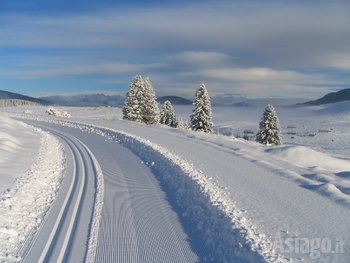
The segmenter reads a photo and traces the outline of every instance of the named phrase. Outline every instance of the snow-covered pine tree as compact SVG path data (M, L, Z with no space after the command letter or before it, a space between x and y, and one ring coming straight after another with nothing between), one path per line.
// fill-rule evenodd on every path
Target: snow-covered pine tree
M176 128L180 129L187 130L190 128L188 124L189 123L187 123L180 118L177 118L177 123Z
M210 98L204 83L201 83L200 86L195 95L195 102L193 103L195 107L191 116L191 129L195 131L202 131L208 133L212 133L212 129L213 125L212 120L212 114Z
M144 91L141 103L142 115L142 121L147 124L154 124L159 122L159 114L160 116L157 99L153 88L151 84L151 82L149 78L144 78Z
M273 106L269 104L265 109L261 121L259 125L260 129L256 136L256 141L263 144L268 144L281 145L282 143L282 139L280 133L280 128L278 118L276 114L276 112Z
M174 109L170 101L168 100L166 100L163 105L163 107L160 114L160 123L171 127L177 127L178 122L176 117Z
M145 91L145 86L143 78L139 75L138 75L133 78L129 87L129 91L127 92L125 102L124 100L123 113L123 119L134 121L142 122L143 120L142 108L141 106L143 102L143 95Z

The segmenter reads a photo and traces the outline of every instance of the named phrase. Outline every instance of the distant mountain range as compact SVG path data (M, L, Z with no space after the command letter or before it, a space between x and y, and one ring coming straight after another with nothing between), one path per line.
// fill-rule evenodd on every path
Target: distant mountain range
M64 96L54 96L42 97L41 99L48 101L52 104L64 106L83 106L87 107L96 106L119 106L123 104L124 100L124 96L117 95L109 96L111 95L97 94L88 94L90 95L86 95Z
M80 106L84 107L103 106L122 106L124 102L125 97L120 95L91 94L87 95L61 96L60 95L35 98L5 91L0 91L0 99L14 99L32 102L45 105L51 104L65 106ZM266 98L252 99L243 97L236 94L224 94L211 97L212 106L244 107L264 107L268 104L272 104L275 106L291 106L296 104L305 102L305 99L292 99L270 98ZM156 100L162 105L167 99L174 105L192 105L194 99L189 99L177 96L162 96Z
M294 105L298 103L304 102L307 100L300 98L293 98L289 99L279 98L248 98L244 97L234 94L221 94L223 95L212 96L211 101L213 106L218 106L241 107L264 107L268 104L271 104L275 106L290 106Z
M49 103L48 101L41 99L31 97L22 95L20 94L0 90L0 100L5 100L9 101L13 100L17 100L17 102L22 101L32 102L36 104L48 105Z
M178 96L163 96L158 98L157 101L162 104L166 101L168 100L169 101L174 105L191 105L192 103L192 101Z
M299 104L297 105L322 105L324 104L335 103L350 100L350 89L343 89L339 91L326 94L326 95L319 99Z
M41 99L48 101L53 104L64 106L119 106L123 105L125 97L118 95L113 95L113 96L101 94L91 94L87 95L63 96L56 96L42 97ZM192 101L186 99L181 97L175 96L163 96L165 97L160 97L156 100L162 104L167 100L171 101L172 104L177 105L188 105L192 104Z

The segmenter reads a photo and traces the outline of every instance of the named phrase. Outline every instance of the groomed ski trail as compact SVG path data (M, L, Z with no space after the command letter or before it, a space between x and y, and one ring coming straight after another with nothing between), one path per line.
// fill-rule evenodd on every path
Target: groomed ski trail
M49 131L65 142L67 152L72 152L71 162L68 166L67 181L71 180L69 185L63 185L64 191L52 208L49 215L34 242L23 257L23 262L167 262L198 262L198 256L191 250L191 245L182 227L177 214L173 210L159 184L149 167L138 157L129 150L121 145L114 143L99 135L91 133L83 132L79 129L41 122L27 121L27 123ZM104 198L98 236L96 241L91 249L95 250L88 257L88 246L91 229L91 225L96 187L94 175L96 171L93 156L102 170L104 179ZM76 174L76 178L68 178L70 174ZM72 191L73 197L68 197ZM64 208L66 203L69 208Z
M21 256L21 262L82 262L87 260L94 249L92 246L95 234L99 215L98 211L102 205L101 198L101 192L103 188L98 176L102 176L97 163L91 151L79 140L73 136L45 126L36 124L36 126L51 133L63 142L66 150L67 160L68 164L67 175L62 185L57 197L38 232L33 240L28 241L19 253Z

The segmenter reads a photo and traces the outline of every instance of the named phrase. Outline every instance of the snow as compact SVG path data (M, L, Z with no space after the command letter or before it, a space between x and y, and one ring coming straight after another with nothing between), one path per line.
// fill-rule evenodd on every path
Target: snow
M40 134L36 132L23 123L15 121L0 114L0 194L14 183L15 179L23 175L30 166L33 163L39 149Z
M50 115L56 116L58 117L62 117L69 118L72 116L66 111L61 111L55 108L51 107L49 107L46 111L47 114Z
M349 262L350 229L349 225L350 207L350 136L348 108L349 104L343 103L338 106L330 105L295 109L287 108L277 108L282 130L284 146L268 146L237 138L242 136L244 131L249 130L248 136L255 135L263 108L213 108L215 129L224 135L206 134L199 132L169 128L162 125L148 125L122 120L122 113L120 109L110 108L61 108L72 113L74 117L68 122L63 118L45 116L45 109L41 107L29 107L33 114L23 114L23 110L5 109L10 114L78 128L86 132L98 134L129 149L148 165L166 193L169 201L181 220L185 222L184 227L195 253L202 259L212 262L230 262L233 258L241 262ZM175 106L176 114L187 120L193 108L185 106L179 107ZM331 250L316 244L330 242ZM308 246L300 247L300 240L306 240Z
M88 148L86 149L89 151L95 165L97 181L97 184L95 196L95 201L92 219L91 226L91 230L89 236L88 246L86 260L87 263L94 262L96 254L97 245L99 236L99 231L102 213L104 196L104 179L103 175L102 170L96 158Z
M281 146L283 147L269 148L264 151L275 156L285 160L292 164L302 167L317 167L321 170L330 171L335 173L345 171L350 171L350 162L346 160L338 159L324 153L318 152L312 149L308 148L304 146Z
M96 244L98 237L98 231L103 203L103 180L100 168L94 156L82 142L73 136L45 126L45 125L34 123L39 127L49 132L59 138L62 143L65 153L67 167L64 179L60 185L60 188L42 222L39 229L32 240L27 239L17 252L22 258L24 262L60 262L64 261L73 262L91 262L96 250ZM68 253L72 250L76 251L76 253ZM76 238L78 238L78 242L73 242Z
M32 128L20 122L1 116L1 128L2 146L0 149L2 163L1 164L1 177L7 180L1 180L1 187L7 189L0 194L0 262L18 262L20 259L16 253L27 239L33 238L34 234L38 229L47 211L54 199L59 188L64 169L64 161L63 152L59 143L54 137L37 129Z
M314 150L326 153L339 158L350 160L350 139L350 131L349 127L350 117L350 101L320 106L314 106L294 108L288 107L275 107L279 118L281 129L283 142L287 145L305 146ZM215 107L213 111L213 121L215 125L214 129L217 133L228 136L242 138L247 135L250 141L255 140L255 135L259 130L259 124L264 108L258 108L252 107L248 108L238 107ZM176 106L175 111L178 117L188 121L193 107L187 106ZM248 134L244 133L245 130L253 132Z

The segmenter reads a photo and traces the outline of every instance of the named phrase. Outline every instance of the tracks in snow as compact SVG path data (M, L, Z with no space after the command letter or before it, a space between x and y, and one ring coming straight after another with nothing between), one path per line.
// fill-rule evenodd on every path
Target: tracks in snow
M179 220L178 216L169 203L166 196L150 168L138 157L124 146L112 142L97 134L84 132L78 129L52 124L40 123L44 130L48 130L55 135L62 138L72 155L68 168L73 167L67 174L77 174L76 183L74 178L66 178L71 184L64 186L63 193L69 193L72 186L73 197L67 197L69 201L60 200L52 209L39 234L23 262L162 262L197 262L197 256L192 250L191 244ZM91 216L93 212L93 200L87 201L94 193L94 185L90 185L94 172L93 163L87 149L93 149L94 155L104 174L105 194L99 231L98 240L92 248L96 248L96 255L87 256L87 248L88 238L91 232ZM68 208L60 208L64 203L68 203ZM62 214L62 219L56 219L58 214ZM38 121L29 123L38 126ZM52 227L57 224L56 230ZM47 240L51 241L46 245ZM89 177L88 173L93 173Z
M70 153L68 160L70 163L66 178L59 193L59 197L53 205L45 221L37 234L35 240L22 249L22 262L84 262L88 252L88 246L92 223L95 205L96 181L95 175L97 174L94 158L86 146L79 140L72 136L51 128L41 127L61 139L65 144Z
M150 168L129 150L119 144L112 143L109 141L105 142L105 138L95 135L100 146L95 148L95 152L104 152L105 159L99 161L104 170L105 186L105 204L102 213L101 225L96 255L95 262L175 262L183 263L197 262L197 256L192 252L186 236L179 222L178 216L169 204L165 195Z

